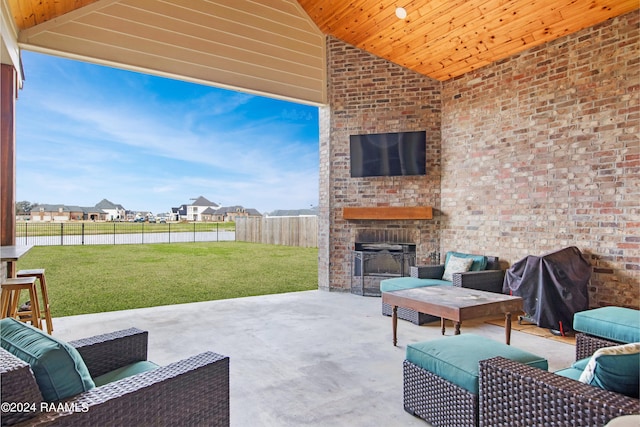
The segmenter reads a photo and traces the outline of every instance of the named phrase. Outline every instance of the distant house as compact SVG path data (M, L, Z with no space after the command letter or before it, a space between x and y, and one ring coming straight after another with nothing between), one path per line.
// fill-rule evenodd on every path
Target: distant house
M219 207L219 205L215 203L208 200L202 196L200 196L190 205L187 206L187 219L194 221L203 221L202 217L202 213L209 209L214 208L214 209Z
M127 221L131 221L135 219L138 212L130 210L126 210L125 213L125 220Z
M42 204L36 206L31 210L30 221L37 222L59 222L77 220L85 220L104 221L107 217L107 213L100 209L95 207L87 207L71 206L59 204Z
M86 220L99 221L103 221L107 220L107 213L98 208L94 207L88 207L86 208L80 208L83 209L83 219Z
M187 206L188 205L184 204L179 207L175 207L171 208L171 220L178 221L184 220L185 222L187 219Z
M106 213L106 220L113 221L121 221L126 219L126 211L122 205L115 204L106 199L104 199L94 206Z
M201 196L196 198L193 203L176 208L172 208L172 215L174 220L199 221L204 221L203 214L205 212L205 217L209 217L206 213L208 209L218 209L219 205L206 199L205 197Z
M218 210L211 208L207 208L205 211L201 212L201 220L204 222L219 222L216 218L216 211Z
M236 217L262 217L261 213L255 209L251 208L245 208L239 205L226 207L221 207L201 196L195 200L191 205L183 205L171 209L171 215L173 220L199 221L202 222L234 222Z
M261 213L255 209L251 208L245 208L242 206L232 206L228 207L221 207L214 211L206 213L209 221L222 222L235 222L237 217L262 217Z

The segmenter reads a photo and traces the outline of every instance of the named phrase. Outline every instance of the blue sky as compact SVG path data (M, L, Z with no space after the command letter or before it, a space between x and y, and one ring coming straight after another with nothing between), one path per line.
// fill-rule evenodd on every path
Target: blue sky
M23 52L25 80L16 105L16 188L16 200L34 203L92 206L105 198L130 210L162 213L202 195L221 206L241 205L264 213L279 209L300 209L318 205L318 107L299 104L79 62L30 52Z

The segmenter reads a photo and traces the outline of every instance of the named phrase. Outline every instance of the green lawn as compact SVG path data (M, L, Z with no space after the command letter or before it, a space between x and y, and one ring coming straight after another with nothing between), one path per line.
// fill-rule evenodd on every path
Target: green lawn
M18 269L45 268L49 295L53 317L193 302L317 289L317 248L305 248L238 242L207 242L203 243L187 243L127 245L73 246L36 246L18 262Z

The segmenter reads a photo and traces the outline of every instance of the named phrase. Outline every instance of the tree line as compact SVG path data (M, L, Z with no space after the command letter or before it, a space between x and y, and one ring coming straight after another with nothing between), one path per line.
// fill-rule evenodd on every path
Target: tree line
M32 203L28 201L20 201L15 203L15 211L16 215L30 215L31 211L36 207L38 206L38 203Z

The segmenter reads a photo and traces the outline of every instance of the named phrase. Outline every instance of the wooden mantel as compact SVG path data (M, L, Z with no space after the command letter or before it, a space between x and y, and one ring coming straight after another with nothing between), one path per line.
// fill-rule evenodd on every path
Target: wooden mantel
M433 218L432 207L424 206L420 207L343 207L343 218L347 220L428 220Z

